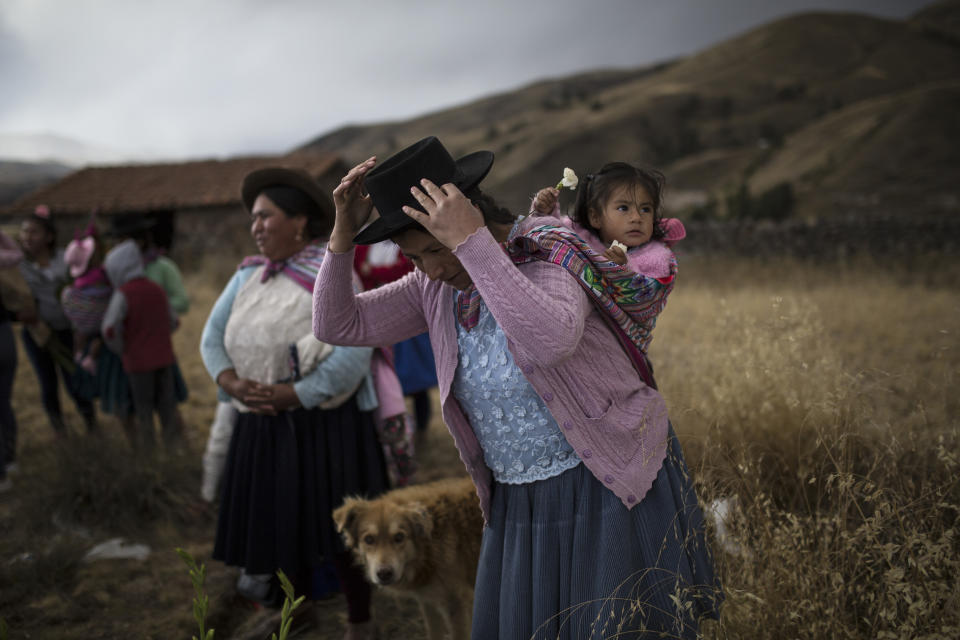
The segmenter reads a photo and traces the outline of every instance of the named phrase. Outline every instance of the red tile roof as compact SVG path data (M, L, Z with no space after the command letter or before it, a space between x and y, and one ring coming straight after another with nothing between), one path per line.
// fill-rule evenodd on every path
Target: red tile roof
M88 214L94 210L102 214L132 213L162 210L230 206L240 204L240 185L243 177L252 170L268 166L298 167L304 169L317 178L337 181L348 169L339 156L330 153L296 152L285 156L259 156L165 164L92 167L81 169L48 186L26 195L0 211L8 215L30 213L40 204L46 204L54 214Z

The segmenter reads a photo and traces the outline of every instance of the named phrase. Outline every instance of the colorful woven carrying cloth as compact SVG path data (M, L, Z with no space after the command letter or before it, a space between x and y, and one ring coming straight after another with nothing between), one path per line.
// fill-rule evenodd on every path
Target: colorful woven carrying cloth
M516 265L540 259L561 266L572 274L599 310L635 363L640 359L645 363L645 358L657 317L666 304L666 299L673 287L677 270L677 260L673 258L670 265L671 281L667 284L634 272L603 257L577 235L565 227L547 224L529 230L501 245ZM462 326L469 330L476 326L479 316L480 293L472 286L461 292L457 299L457 316Z
M110 301L113 290L102 267L98 266L90 270L81 277L76 279L72 285L64 288L61 294L61 305L64 313L79 333L86 335L96 335L100 333L102 320Z

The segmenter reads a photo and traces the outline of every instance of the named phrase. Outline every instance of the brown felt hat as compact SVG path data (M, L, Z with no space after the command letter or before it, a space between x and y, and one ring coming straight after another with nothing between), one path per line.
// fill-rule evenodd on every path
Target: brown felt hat
M247 211L251 211L254 203L260 192L269 187L280 186L293 187L300 191L316 204L323 216L332 224L335 217L335 208L331 198L323 189L317 181L304 170L278 167L269 167L255 170L246 175L242 182L241 189L241 198Z

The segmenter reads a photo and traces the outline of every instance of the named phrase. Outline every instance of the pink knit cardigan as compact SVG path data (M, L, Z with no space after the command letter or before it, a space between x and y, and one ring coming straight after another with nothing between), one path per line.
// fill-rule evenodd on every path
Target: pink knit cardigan
M629 508L635 506L649 490L665 457L668 420L666 405L658 392L644 384L608 327L570 274L559 266L538 261L515 266L485 226L481 227L454 250L504 333L515 362L542 399L587 468ZM485 519L489 514L492 477L473 431L450 389L458 362L458 350L453 287L429 280L420 270L374 290L355 295L351 283L353 250L339 255L328 250L318 274L314 292L313 328L317 339L334 344L370 346L395 343L428 330L436 361L443 416L463 462L476 487ZM557 219L530 216L521 225L521 232L532 225L559 224Z

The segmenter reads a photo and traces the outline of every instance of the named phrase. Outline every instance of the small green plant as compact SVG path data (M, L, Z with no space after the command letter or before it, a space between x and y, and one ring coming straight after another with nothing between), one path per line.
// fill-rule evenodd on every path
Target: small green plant
M286 640L293 622L293 611L299 607L304 600L306 596L301 596L295 599L294 587L282 570L278 570L277 575L281 583L282 589L286 597L281 612L281 617L280 634L278 639L276 632L271 635L271 640Z
M188 567L190 576L196 594L193 600L193 614L199 628L199 638L193 635L193 640L213 640L215 631L211 629L205 629L209 603L209 597L204 593L205 571L205 565L197 563L190 553L179 547L175 550Z
M0 640L8 640L8 627L6 622L4 618L0 617Z

